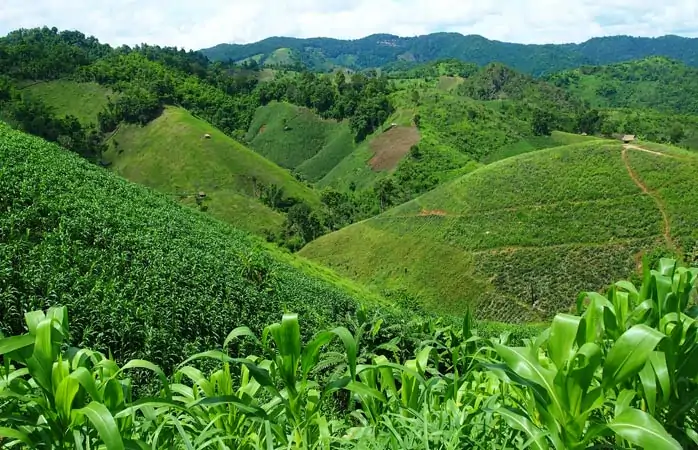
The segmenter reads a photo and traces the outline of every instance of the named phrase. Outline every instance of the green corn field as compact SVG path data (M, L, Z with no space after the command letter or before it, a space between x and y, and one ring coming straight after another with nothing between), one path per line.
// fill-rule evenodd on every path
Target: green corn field
M641 287L624 280L614 284L605 295L589 292L579 295L578 315L558 314L548 329L518 347L510 345L506 332L497 338L481 338L467 314L461 326L443 325L439 320L419 319L411 322L403 336L412 336L416 345L396 339L376 340L386 322L359 309L351 325L317 332L311 339L303 340L298 315L287 314L257 335L245 326L232 330L218 348L189 356L169 377L157 366L145 360L132 360L120 366L112 359L95 351L67 346L69 311L63 306L25 314L27 333L0 339L3 364L0 374L0 434L4 448L133 449L283 449L393 448L398 449L524 448L541 449L621 448L680 449L698 445L696 406L698 398L698 306L694 300L698 268L680 267L675 260L662 259L655 270L645 269ZM150 396L135 397L131 374L146 371L159 381L159 391ZM413 355L403 358L402 345L414 346ZM254 351L244 354L236 350L243 341Z

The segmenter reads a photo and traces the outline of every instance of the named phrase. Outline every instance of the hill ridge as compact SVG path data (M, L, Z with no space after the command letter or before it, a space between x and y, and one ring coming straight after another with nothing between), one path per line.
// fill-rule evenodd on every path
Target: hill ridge
M455 58L484 65L490 62L501 62L516 69L535 75L546 74L587 65L600 65L631 60L654 55L659 55L676 58L690 65L698 66L698 38L669 35L654 37L641 37L623 35L595 37L581 43L549 44L531 44L513 43L490 39L476 34L465 35L458 33L433 33L408 37L382 34L375 34L357 39L274 37L247 44L220 44L199 51L211 59L241 61L261 54L263 59L279 48L287 48L294 52L295 61L319 70L330 70L337 67L345 67L351 69L362 69L382 67L388 64L407 61L424 62L446 58ZM381 44L380 39L391 39L391 46Z

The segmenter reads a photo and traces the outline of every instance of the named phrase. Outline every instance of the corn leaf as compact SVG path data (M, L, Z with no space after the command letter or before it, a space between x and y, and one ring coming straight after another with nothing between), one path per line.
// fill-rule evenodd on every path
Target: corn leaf
M609 426L614 432L624 439L643 448L655 450L682 450L681 445L670 435L666 431L658 421L645 412L634 408L626 409L611 422Z

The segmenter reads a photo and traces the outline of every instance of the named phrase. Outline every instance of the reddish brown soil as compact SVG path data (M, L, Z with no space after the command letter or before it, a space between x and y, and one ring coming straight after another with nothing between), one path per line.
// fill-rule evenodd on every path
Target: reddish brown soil
M448 215L446 211L440 210L422 210L419 215L420 216L441 216L443 217Z
M399 162L409 151L411 147L419 142L420 136L416 127L395 127L383 133L374 139L370 144L370 146L374 153L373 158L368 162L374 171L386 170L390 170L396 167Z
M266 131L267 125L265 124L266 125L262 125L259 130L258 134L262 134Z

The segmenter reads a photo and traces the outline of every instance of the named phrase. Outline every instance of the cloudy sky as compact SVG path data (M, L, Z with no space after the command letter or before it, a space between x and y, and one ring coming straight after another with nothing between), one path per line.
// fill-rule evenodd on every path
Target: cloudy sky
M246 43L272 36L359 38L373 33L389 33L404 36L412 36L438 31L453 31L465 34L479 34L492 39L525 43L546 43L579 42L595 36L622 34L641 36L655 36L670 34L698 37L698 1L694 0L194 0L0 0L0 35L21 27L54 26L60 29L76 29L113 45L146 43L198 49L225 42Z

